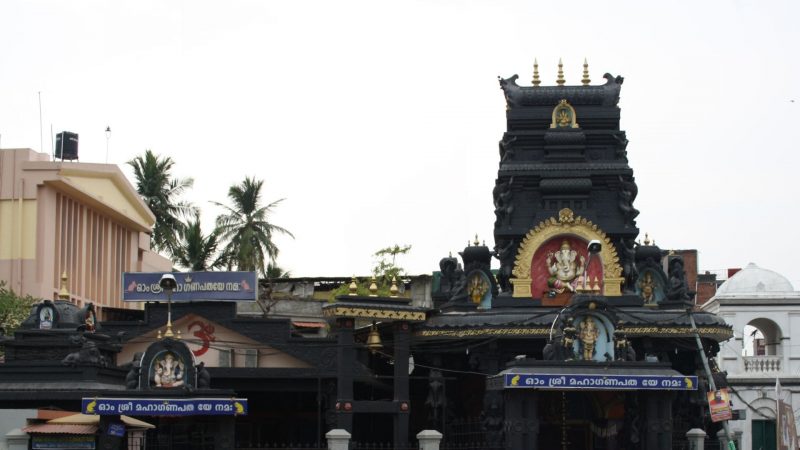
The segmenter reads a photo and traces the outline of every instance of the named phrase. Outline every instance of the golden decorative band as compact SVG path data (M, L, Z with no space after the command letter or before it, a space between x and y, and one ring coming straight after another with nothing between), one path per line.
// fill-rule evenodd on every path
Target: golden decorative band
M344 307L325 308L322 314L326 317L346 317L363 318L386 319L414 321L423 321L427 318L425 312L417 311L404 311L368 308Z
M425 337L451 337L455 338L491 336L524 336L539 337L549 335L550 329L546 328L485 328L463 329L429 329L417 331L414 336ZM624 332L629 337L635 336L666 335L673 337L692 337L694 333L691 328L685 327L625 327ZM728 339L733 335L732 330L724 327L702 327L697 329L702 337Z

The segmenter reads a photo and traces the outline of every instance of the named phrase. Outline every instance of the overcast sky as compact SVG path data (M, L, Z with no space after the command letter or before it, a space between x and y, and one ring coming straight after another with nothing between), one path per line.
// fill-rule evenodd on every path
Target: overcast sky
M396 243L414 245L410 255L399 262L412 274L431 273L441 257L461 250L476 233L492 247L493 209L491 193L498 166L498 142L505 129L505 104L496 77L520 74L520 84L529 84L534 56L545 84L554 84L559 56L563 58L567 84L579 84L583 57L588 57L593 84L602 84L605 71L626 77L621 94L622 126L629 138L628 155L639 187L637 224L663 248L697 248L701 271L744 266L751 261L784 274L800 290L798 135L800 124L799 2L795 1L610 2L478 1L431 0L419 1L68 1L2 0L0 8L0 146L40 148L38 91L42 96L45 152L50 152L50 129L79 132L81 162L106 161L106 125L112 129L108 162L120 165L148 149L176 160L175 175L196 179L188 198L203 209L204 228L209 231L218 212L209 201L225 202L228 187L250 175L265 179L264 201L286 198L271 219L292 231L297 239L279 238L279 264L297 276L345 276L368 273L374 250Z

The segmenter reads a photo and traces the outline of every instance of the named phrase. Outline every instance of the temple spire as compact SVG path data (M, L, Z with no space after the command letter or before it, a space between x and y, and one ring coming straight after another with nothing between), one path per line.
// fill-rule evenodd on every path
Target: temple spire
M539 78L538 63L537 59L535 58L534 62L534 66L532 83L534 87L538 87L541 82Z
M563 86L565 82L564 78L563 67L562 59L560 58L559 57L558 70L558 74L557 83L559 86Z
M582 83L585 87L589 85L591 81L589 77L588 67L588 63L586 58L584 59L583 68L583 72Z

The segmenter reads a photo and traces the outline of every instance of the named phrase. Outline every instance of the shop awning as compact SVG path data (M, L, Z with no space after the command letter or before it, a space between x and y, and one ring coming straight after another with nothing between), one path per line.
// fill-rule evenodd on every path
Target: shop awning
M317 322L294 321L293 321L291 322L295 327L306 328L323 328L327 325L325 323Z
M27 433L48 434L63 434L86 435L94 435L99 427L95 424L60 424L46 423L44 424L29 425L21 430Z
M581 364L572 366L570 364L558 365L549 364L540 366L532 365L511 367L487 379L487 389L493 390L514 389L569 390L673 390L684 391L697 389L697 377L684 375L673 369L661 365L650 367L643 364L618 366Z
M101 416L93 415L89 415L77 413L71 415L49 420L47 424L98 424ZM156 427L151 424L125 415L121 415L120 419L127 427L135 429L151 429Z

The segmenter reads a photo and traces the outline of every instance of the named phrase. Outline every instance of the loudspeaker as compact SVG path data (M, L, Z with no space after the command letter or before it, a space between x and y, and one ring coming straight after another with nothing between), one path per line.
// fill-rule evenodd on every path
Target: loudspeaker
M56 135L55 156L56 159L69 160L78 160L78 134L65 131Z

